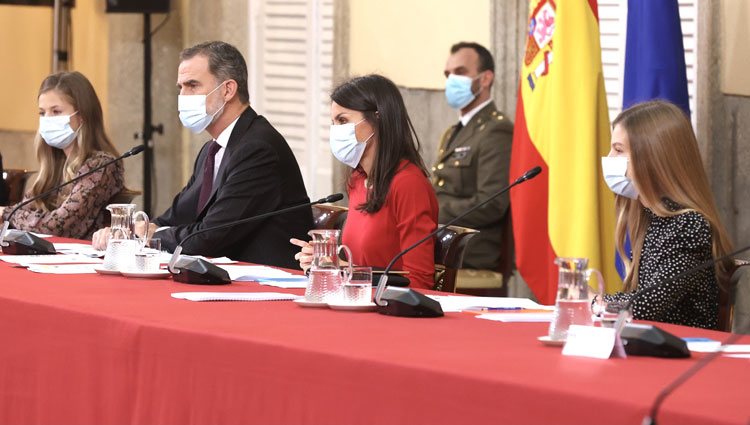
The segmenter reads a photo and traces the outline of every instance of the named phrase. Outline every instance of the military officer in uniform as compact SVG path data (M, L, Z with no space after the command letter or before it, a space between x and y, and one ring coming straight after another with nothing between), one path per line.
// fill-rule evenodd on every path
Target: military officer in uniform
M439 203L439 222L444 223L483 201L507 185L513 127L512 123L502 112L498 111L490 96L491 87L494 79L494 61L488 50L477 43L462 42L452 46L445 68L447 101L451 107L459 111L459 122L446 130L441 139L436 163L432 169L434 186ZM497 271L501 254L502 220L509 211L509 199L506 193L459 221L457 225L473 228L480 231L469 243L464 259L464 267L470 269L485 269Z

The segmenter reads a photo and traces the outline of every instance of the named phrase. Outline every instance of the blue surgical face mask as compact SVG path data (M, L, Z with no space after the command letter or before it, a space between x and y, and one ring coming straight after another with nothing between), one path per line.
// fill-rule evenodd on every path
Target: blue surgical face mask
M448 105L452 108L460 110L467 106L475 99L477 94L472 92L472 82L480 76L473 78L454 74L450 74L446 81L445 94Z
M226 102L213 114L208 113L206 104L207 96L211 94L224 84L224 81L206 95L178 95L178 105L179 117L183 125L194 133L200 133L208 127L224 108Z
M628 157L602 157L602 167L604 178L607 184L612 191L617 194L632 199L637 199L639 194L633 182L626 176L628 161Z
M357 168L366 147L366 143L373 137L374 132L362 142L356 140L355 126L364 121L363 119L356 123L351 123L336 125L331 125L329 135L330 145L332 153L339 161L352 168Z
M61 115L48 117L40 116L39 121L39 134L48 145L54 148L63 149L67 148L75 139L80 129L74 131L70 125L70 120L72 116L78 113L77 111L71 115Z

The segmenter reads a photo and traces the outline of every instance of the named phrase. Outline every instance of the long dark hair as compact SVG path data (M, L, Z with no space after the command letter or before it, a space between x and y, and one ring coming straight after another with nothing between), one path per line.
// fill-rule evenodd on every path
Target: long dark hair
M380 75L372 74L348 80L334 89L330 97L332 101L345 108L362 112L365 118L375 129L378 144L372 169L368 178L369 188L366 202L356 208L370 214L380 210L385 202L392 180L402 160L406 160L418 166L427 177L428 173L419 152L420 144L399 90L391 80ZM346 182L351 183L351 171Z

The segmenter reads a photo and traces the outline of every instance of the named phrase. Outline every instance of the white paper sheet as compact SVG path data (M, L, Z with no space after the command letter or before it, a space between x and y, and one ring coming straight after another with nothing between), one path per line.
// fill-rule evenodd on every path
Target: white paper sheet
M589 326L572 325L569 327L567 339L562 351L562 354L566 356L576 356L603 359L610 358L616 341L616 334L614 328L609 328Z
M79 254L94 257L100 258L104 256L105 251L95 250L92 246L88 244L74 243L54 243L55 250L59 253L74 254Z
M554 316L554 312L544 313L535 312L533 313L516 312L514 313L488 313L475 316L480 319L484 319L493 321L521 323L524 322L551 322Z
M29 265L28 270L33 272L51 274L96 274L95 268L97 266L93 264L32 264L34 265Z
M302 276L294 275L290 277L262 278L257 280L260 285L270 286L288 289L303 289L307 288L308 280L307 276Z
M171 297L193 301L274 301L293 300L301 297L297 295L283 293L265 292L255 292L251 293L243 292L182 292L178 293L172 293Z
M439 302L444 312L456 312L474 308L479 308L483 307L490 308L505 308L510 309L514 308L535 309L554 309L554 306L543 306L529 299L525 298L490 297L457 296L455 295L427 295L431 298Z
M750 353L750 344L731 344L733 345L729 345L723 346L722 351L726 353Z
M234 265L219 265L219 267L227 271L233 281L255 281L267 279L268 280L276 278L286 278L293 277L296 276L288 272L270 267L264 266Z
M27 265L34 264L68 264L79 263L98 264L103 262L102 259L89 257L84 255L76 254L59 254L55 255L8 255L0 256L0 261L2 261L13 264Z

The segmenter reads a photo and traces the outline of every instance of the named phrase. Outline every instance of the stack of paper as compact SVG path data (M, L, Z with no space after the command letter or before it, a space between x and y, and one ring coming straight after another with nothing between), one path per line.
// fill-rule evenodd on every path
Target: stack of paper
M96 264L32 264L28 266L28 270L36 273L59 274L93 274L97 272L95 270Z
M301 297L297 295L281 293L265 292L254 292L256 293L240 292L182 292L178 293L172 293L171 297L193 301L268 301L293 300Z
M88 244L76 243L54 243L55 250L59 253L70 254L78 254L93 257L103 257L106 251L95 250L92 246Z
M233 281L255 281L265 285L287 288L305 288L307 284L307 277L302 275L297 275L281 270L270 267L264 266L236 265L222 265L221 268L227 271Z
M554 317L554 312L540 312L536 311L532 312L525 312L522 310L502 313L490 313L478 315L477 318L494 321L509 322L551 322Z
M76 263L87 264L94 264L103 262L101 259L79 254L58 254L56 255L10 255L0 256L0 261L2 261L13 264L18 264L22 266L27 266L33 264L72 264Z
M429 295L429 297L439 302L444 312L455 312L469 310L477 310L482 308L491 309L514 310L526 309L543 310L553 310L554 307L543 306L529 299L525 298L491 297L479 297L451 295Z

